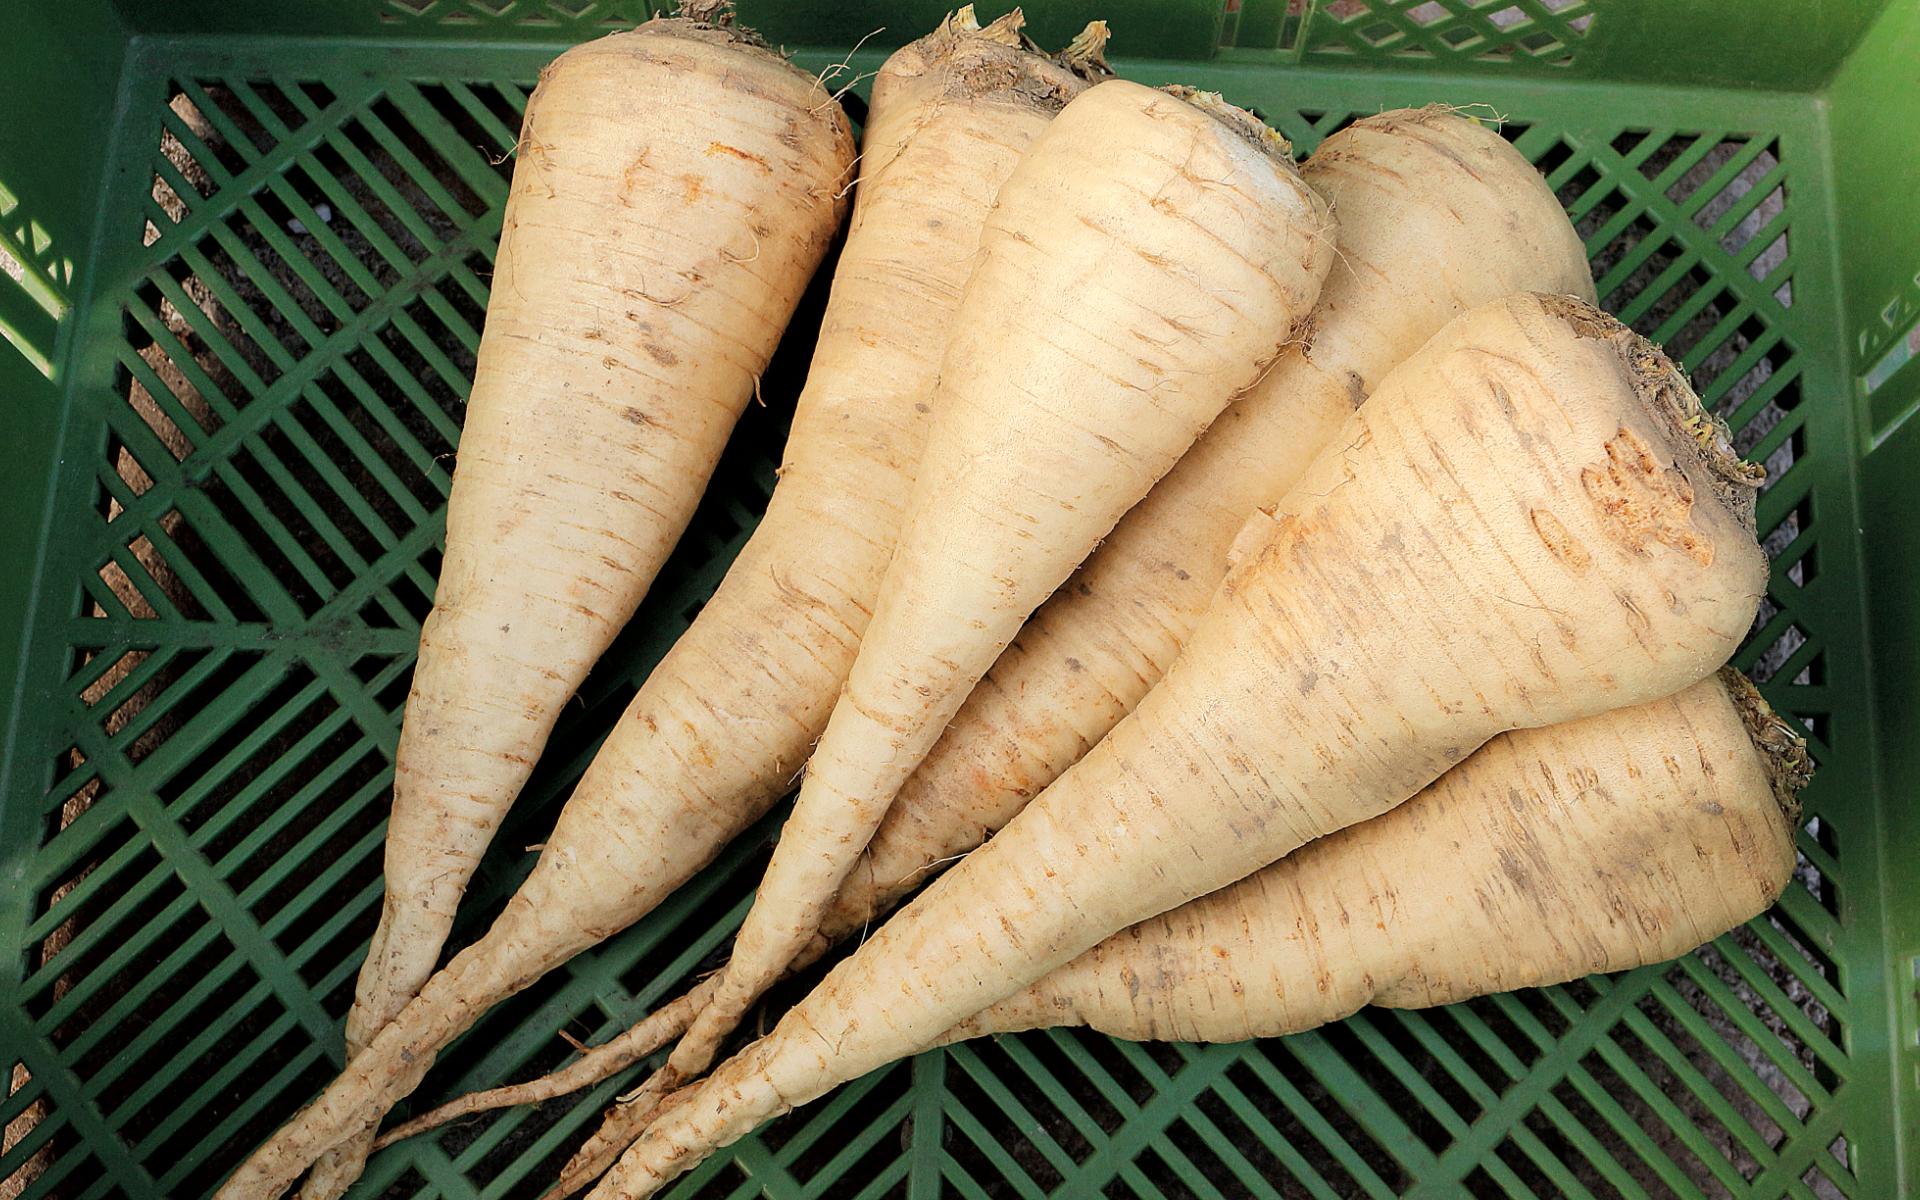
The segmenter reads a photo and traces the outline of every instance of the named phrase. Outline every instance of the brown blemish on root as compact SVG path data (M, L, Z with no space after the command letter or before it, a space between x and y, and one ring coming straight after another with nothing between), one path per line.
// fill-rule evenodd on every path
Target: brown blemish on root
M753 164L760 168L763 173L771 174L774 168L761 156L714 140L705 149L706 156L728 155Z
M1644 553L1651 542L1685 553L1702 567L1710 566L1714 557L1713 542L1693 529L1691 517L1695 496L1691 482L1679 467L1662 468L1653 455L1651 446L1625 425L1605 444L1606 462L1587 467L1581 473L1583 488L1599 507L1607 530L1636 553Z
M1765 481L1765 467L1744 461L1733 447L1730 431L1723 421L1706 410L1678 367L1658 348L1612 317L1576 297L1539 294L1532 297L1546 314L1565 323L1576 336L1608 342L1627 372L1648 414L1659 424L1675 457L1689 459L1701 469L1714 495L1749 534L1756 533L1755 506L1759 485Z
M1591 555L1550 510L1534 509L1529 515L1536 533L1554 558L1577 574L1586 572L1592 565Z

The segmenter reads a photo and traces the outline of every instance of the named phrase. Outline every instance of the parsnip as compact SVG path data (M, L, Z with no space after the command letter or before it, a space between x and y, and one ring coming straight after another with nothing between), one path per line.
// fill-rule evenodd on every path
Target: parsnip
M1094 68L1101 40L1097 28L1068 66L1022 50L1017 12L981 30L964 9L932 35L893 54L878 78L865 136L855 211L780 476L766 516L697 620L646 681L567 803L530 876L486 935L453 961L377 1041L377 1054L357 1056L316 1107L297 1119L229 1185L232 1195L268 1195L351 1128L364 1140L387 1107L414 1087L437 1051L500 999L649 911L786 790L844 681L897 532L924 439L935 374L991 199L1027 146ZM698 72L674 86L768 90L792 72L757 52L734 74L701 43L690 43ZM712 238L710 227L686 237L690 246Z
M1251 385L1311 309L1333 257L1333 224L1324 203L1297 177L1284 140L1250 115L1210 95L1111 80L1075 98L1039 138L999 192L958 312L934 400L935 418L906 522L849 679L809 764L798 798L715 993L651 1085L657 1091L702 1070L744 1011L805 947L895 793L1022 623L1183 453L1236 393Z
M940 865L952 862L997 829L1135 706L1176 654L1225 571L1228 547L1248 512L1277 502L1381 378L1451 318L1473 307L1524 289L1594 297L1583 246L1538 171L1497 132L1437 106L1367 117L1329 138L1302 167L1302 175L1341 217L1340 249L1302 344L1289 347L1252 391L1235 401L1018 634L896 797L800 963L811 962L839 937L858 934ZM547 1099L600 1081L652 1053L682 1031L719 985L712 975L683 996L548 1077L458 1098L386 1135L404 1137L464 1114ZM634 1124L646 1114L622 1110L623 1123Z
M1767 568L1752 531L1755 475L1666 358L1616 322L1574 299L1522 294L1458 317L1388 377L1273 514L1259 514L1236 540L1238 562L1167 675L1114 731L997 834L896 915L776 1026L650 1127L597 1189L596 1196L647 1196L715 1147L865 1071L916 1049L1126 927L1230 884L1318 837L1389 811L1492 736L1646 702L1710 674L1740 642L1763 591Z
M1244 880L1128 929L950 1031L942 1042L1023 1029L1079 1024L1132 1040L1234 1041L1298 1032L1345 1017L1366 1004L1416 1009L1660 962L1682 955L1765 910L1792 878L1798 791L1810 775L1804 744L1765 704L1750 683L1729 667L1669 698L1572 722L1500 735L1398 809L1314 842Z

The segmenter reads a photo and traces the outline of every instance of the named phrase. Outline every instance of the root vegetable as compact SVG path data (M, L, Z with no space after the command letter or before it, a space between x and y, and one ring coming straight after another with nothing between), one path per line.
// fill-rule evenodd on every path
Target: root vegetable
M1329 138L1302 167L1303 176L1330 204L1340 220L1340 258L1330 273L1303 344L1289 349L1250 393L1235 402L1019 633L897 797L824 921L822 940L856 934L937 869L978 845L1096 743L1146 694L1177 654L1226 570L1228 547L1249 512L1278 503L1379 380L1455 316L1518 291L1594 297L1583 245L1536 169L1497 132L1436 106L1368 117Z
M1081 1026L1124 1039L1229 1042L1291 1034L1342 1019L1367 1004L1415 1009L1668 961L1764 911L1792 878L1798 792L1811 774L1803 743L1734 669L1727 668L1671 697L1567 723L1499 735L1406 803L1374 819L1324 837L1234 884L1123 931L939 1037L936 1045L1034 1029ZM698 1093L698 1084L666 1099L681 1104Z
M660 23L573 49L549 66L528 105L447 513L446 550L432 611L425 622L398 750L385 856L385 898L345 1027L349 1059L411 999L434 969L471 874L539 757L558 714L637 606L689 520L729 435L839 223L853 146L844 116L811 79L717 25L726 6L708 0L689 6L704 19ZM308 1200L339 1194L359 1170L349 1153L317 1172ZM751 93L722 75L730 68L763 90Z
M918 1048L1122 929L1238 880L1318 837L1389 811L1498 732L1558 723L1667 695L1713 671L1740 642L1764 587L1767 566L1752 533L1754 474L1664 355L1581 301L1527 294L1458 317L1387 378L1273 514L1260 513L1236 540L1240 558L1167 675L1114 731L997 834L900 912L763 1037L655 1123L600 1185L598 1196L647 1196L707 1153L838 1084Z
M1333 256L1331 216L1293 168L1285 142L1250 115L1209 95L1113 80L1094 86L1066 106L1003 185L985 229L943 361L932 429L908 516L848 682L813 755L794 809L712 998L651 1085L657 1091L704 1069L745 1010L805 947L895 793L1023 622L1183 453L1237 392L1251 385L1310 311Z
M367 1138L383 1111L417 1084L435 1054L491 1005L648 912L785 791L840 690L895 539L924 438L934 377L991 198L1029 143L1084 81L1073 70L1020 49L1017 14L981 30L965 9L935 34L893 55L876 84L853 219L779 481L763 521L698 619L645 683L570 799L529 878L486 935L447 966L327 1091L230 1181L224 1195L272 1195L333 1142ZM654 23L565 55L543 86L541 102L568 78L574 55L631 55L625 74L666 53L697 68L666 82L710 94L692 112L739 101L803 132L827 97L784 63L704 29L689 38L674 21ZM653 107L616 88L604 98L621 116ZM707 223L686 244L710 245L713 226Z
M1165 671L1225 573L1228 547L1249 511L1278 502L1378 380L1455 315L1520 290L1594 296L1583 247L1537 170L1497 132L1438 107L1382 113L1335 133L1303 166L1302 175L1340 216L1340 256L1322 289L1306 344L1289 348L1255 387L1228 408L1148 496L1126 514L1091 557L1021 630L899 793L797 966L813 961L834 939L859 933L936 869L975 847L1107 733ZM462 1097L386 1136L403 1136L470 1113L547 1099L610 1077L678 1036L717 986L711 976L686 995L548 1077Z
M1311 844L1242 881L1124 931L950 1031L942 1042L1031 1028L1079 1025L1131 1040L1233 1041L1293 1033L1343 1018L1366 1004L1412 1009L1668 961L1764 911L1792 877L1798 790L1810 774L1803 741L1770 711L1749 682L1729 668L1669 698L1556 726L1501 734L1400 808Z

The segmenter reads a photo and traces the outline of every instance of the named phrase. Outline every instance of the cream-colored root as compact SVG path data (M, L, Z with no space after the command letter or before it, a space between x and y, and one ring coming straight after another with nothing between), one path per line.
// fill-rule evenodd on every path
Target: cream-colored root
M1127 1040L1234 1041L1291 1034L1344 1018L1364 1005L1423 1007L1667 961L1764 911L1792 876L1798 792L1810 774L1803 743L1736 670L1726 668L1671 697L1559 725L1500 734L1399 808L1311 843L1244 880L1123 931L944 1034L937 1045L1032 1029L1082 1025ZM607 1130L635 1137L645 1122L610 1122Z
M1064 109L1001 188L944 357L928 445L905 526L844 694L833 711L718 989L653 1085L660 1089L704 1069L745 1010L805 947L892 798L1020 625L1275 355L1310 309L1332 260L1332 221L1323 202L1299 179L1277 134L1215 97L1186 99L1117 79L1091 87Z
M1456 315L1521 290L1595 298L1583 246L1535 168L1494 131L1434 106L1368 117L1329 138L1302 167L1303 175L1340 219L1340 251L1308 329L1249 393L1235 402L1060 590L1025 625L900 792L821 925L827 940L857 935L913 887L984 840L1107 733L1165 672L1226 571L1227 550L1249 511L1277 503L1381 378Z
M1019 48L1017 13L981 29L963 11L934 35L896 53L876 83L854 215L775 493L763 521L694 625L649 677L568 802L531 876L484 939L463 956L470 977L503 981L439 993L468 1012L451 1025L427 1008L407 1011L410 1034L388 1043L385 1054L419 1064L495 1001L649 911L786 790L843 682L895 537L925 435L933 378L993 193L1033 138L1083 82L1075 73ZM382 1077L371 1068L337 1084L340 1120L352 1094L381 1111L416 1083L423 1065Z
M548 67L528 107L448 512L448 548L422 644L396 760L395 803L387 837L386 900L349 1021L349 1048L361 1053L430 975L469 875L538 756L558 712L633 610L685 525L806 284L837 231L853 145L844 117L810 78L729 26L664 18L568 51ZM357 1175L364 1144L327 1163L312 1194L336 1193ZM245 1169L227 1194L245 1194L255 1176Z
M1341 1019L1367 1004L1414 1008L1664 962L1763 912L1791 878L1797 791L1808 775L1803 744L1730 667L1668 698L1560 725L1501 734L1403 806L1319 840L1230 887L1130 928L950 1031L941 1041L1075 1024L1132 1040L1233 1041L1290 1034Z
M838 939L858 936L905 893L981 842L1110 730L1166 670L1225 572L1228 547L1250 510L1277 503L1378 380L1455 315L1519 290L1594 296L1583 247L1539 173L1496 132L1437 108L1388 111L1331 136L1301 170L1341 218L1341 254L1323 287L1310 328L1247 394L1236 400L1021 630L899 793L813 939L793 965L802 970ZM535 1094L506 1087L486 1094L504 1104ZM552 1096L550 1080L521 1086ZM631 1061L605 1058L609 1074ZM614 1114L630 1122L631 1103ZM710 996L710 978L695 990Z
M1391 373L1276 510L1239 539L1244 554L1165 677L1115 730L995 836L898 913L763 1038L733 1058L629 1149L594 1195L646 1197L705 1155L775 1115L919 1047L1125 928L1238 880L1318 837L1389 811L1500 731L1559 723L1670 694L1716 669L1740 642L1765 585L1766 563L1753 535L1753 474L1669 362L1644 341L1579 300L1523 294L1459 317Z
M466 1094L382 1133L374 1144L376 1150L465 1116L498 1109L538 1103L598 1084L648 1056L682 1033L710 994L715 982L710 978L605 1042L591 1047L562 1068L533 1080Z

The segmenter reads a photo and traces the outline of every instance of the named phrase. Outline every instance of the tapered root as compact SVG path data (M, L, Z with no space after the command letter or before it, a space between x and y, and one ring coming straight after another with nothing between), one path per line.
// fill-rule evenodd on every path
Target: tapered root
M383 1133L373 1145L376 1150L471 1114L542 1102L597 1084L636 1063L684 1032L711 995L716 981L710 978L608 1041L590 1049L566 1067L533 1080L464 1095Z
M565 1200L607 1173L658 1117L687 1098L695 1089L688 1089L663 1095L650 1087L646 1093L615 1104L609 1108L601 1126L566 1163L555 1183L539 1200Z

